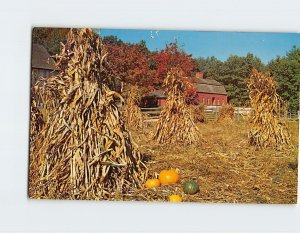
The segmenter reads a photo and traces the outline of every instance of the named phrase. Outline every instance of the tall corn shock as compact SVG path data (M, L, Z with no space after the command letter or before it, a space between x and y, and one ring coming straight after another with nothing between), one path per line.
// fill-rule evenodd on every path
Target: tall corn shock
M128 127L134 129L142 129L143 127L143 116L141 110L139 106L141 99L141 93L140 95L138 86L130 86L128 91L127 91L125 104L124 109L124 118Z
M259 72L254 69L248 81L248 87L250 100L253 111L250 117L250 131L248 135L250 145L256 146L260 148L269 147L278 148L282 148L290 144L290 136L288 132L286 124L281 118L280 114L282 110L283 102L279 96L276 91L276 83L270 75L269 73L265 73Z
M186 84L186 81L179 69L173 68L167 75L164 81L164 86L167 97L165 104L161 112L154 136L154 139L160 143L170 143L181 142L189 144L199 141L200 137L199 131L197 127L194 122L194 118L191 109L187 105L185 99L184 93Z
M203 122L201 123L205 122L205 105L203 104L199 104L197 105L190 105L191 111L192 109L192 114L194 118L194 121L197 122Z
M40 132L30 133L35 136L30 145L30 161L29 196L33 198L78 199L95 199L110 198L129 192L133 189L141 187L147 175L147 168L141 155L131 137L120 116L120 112L117 106L117 100L123 101L121 95L113 90L115 80L109 74L106 68L106 51L102 44L101 38L90 29L82 29L78 30L72 29L68 35L66 43L57 57L58 65L61 71L58 75L47 79L43 79L34 87L32 105L32 116L38 116L43 119L33 125L31 131L39 127Z
M234 119L234 106L231 104L225 104L227 105L223 105L219 110L219 112L218 112L216 121L218 122L222 122L227 123L232 122Z

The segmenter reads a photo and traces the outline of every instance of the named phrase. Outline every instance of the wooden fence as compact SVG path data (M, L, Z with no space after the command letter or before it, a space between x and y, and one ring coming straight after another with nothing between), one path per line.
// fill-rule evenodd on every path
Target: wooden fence
M221 107L222 106L205 106L205 120L206 122L210 121L214 121L216 119L218 112ZM148 116L148 120L146 121L156 121L159 117L159 116L161 109L160 107L156 107L154 108L141 108L141 111ZM252 108L235 107L235 109L234 114L236 119L240 120L245 118L251 113L252 109ZM289 111L287 115L282 117L286 117L289 120L294 121L299 119L299 111Z

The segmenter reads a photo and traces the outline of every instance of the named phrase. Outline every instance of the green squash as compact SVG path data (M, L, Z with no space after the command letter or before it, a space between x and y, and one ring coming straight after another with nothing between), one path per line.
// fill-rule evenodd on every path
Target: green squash
M183 190L185 194L192 194L190 195L196 194L199 190L199 186L196 181L192 180L187 180L189 181L185 181L183 184Z

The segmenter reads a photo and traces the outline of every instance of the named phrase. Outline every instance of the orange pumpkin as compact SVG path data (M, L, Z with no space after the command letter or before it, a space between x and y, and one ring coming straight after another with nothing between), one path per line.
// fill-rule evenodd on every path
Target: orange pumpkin
M169 201L172 202L182 202L182 198L178 195L172 195L170 196L169 197Z
M162 171L161 171L159 175L159 179L160 183L164 185L177 183L179 179L179 177L178 173L174 170L164 170Z
M157 179L148 179L146 182L145 186L147 187L145 188L150 188L159 187L160 185L160 181Z

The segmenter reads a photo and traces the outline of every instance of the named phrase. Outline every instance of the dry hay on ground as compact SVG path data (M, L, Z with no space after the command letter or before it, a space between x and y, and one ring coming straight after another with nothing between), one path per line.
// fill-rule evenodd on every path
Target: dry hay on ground
M223 124L215 124L213 121L206 124L201 124L201 130L203 137L208 141L199 148L196 144L186 145L161 145L152 140L149 140L147 136L150 132L143 134L133 134L134 139L137 140L143 153L148 154L151 159L149 165L149 176L155 177L155 174L166 168L178 169L181 179L179 183L174 185L168 185L153 189L141 189L129 195L122 197L126 200L168 201L168 196L174 194L182 195L184 201L201 202L242 203L296 203L297 199L297 163L298 153L297 149L298 141L298 126L297 122L291 122L288 126L292 136L294 148L288 151L278 151L269 147L258 151L255 147L249 147L247 138L248 126L247 122L240 121L233 123L230 128ZM183 180L193 179L197 181L200 187L200 192L194 195L187 195L183 193L182 188ZM154 123L151 130L155 130Z
M222 106L219 110L217 114L217 118L216 121L219 122L224 122L233 121L234 119L234 106L230 104L229 104Z
M108 199L141 187L147 175L147 168L143 161L144 160L132 139L120 116L120 112L116 104L118 99L123 101L122 97L112 89L115 79L107 73L106 64L106 52L101 40L91 29L83 29L79 30L71 30L67 37L67 42L62 48L61 53L56 57L61 71L58 75L43 81L35 86L32 98L32 116L43 116L40 126L36 119L31 130L35 136L30 145L29 197L34 198L79 199ZM36 125L40 127L38 133Z
M195 125L194 120L191 109L187 105L185 101L184 91L186 83L181 71L177 69L172 69L167 75L164 81L164 86L167 97L165 104L161 112L154 136L153 138L160 143L168 143L183 142L189 144L199 141L200 136L198 127Z
M139 106L141 99L141 93L139 93L139 87L137 86L130 86L126 94L126 97L124 109L124 117L126 124L129 128L136 129L142 129L144 125L143 122L143 115Z
M251 106L253 109L252 113L250 117L250 122L249 143L260 148L271 147L280 149L285 147L290 144L290 136L287 130L286 124L281 118L280 113L282 110L283 102L279 96L276 91L276 83L270 75L270 73L265 73L259 72L254 69L248 81L249 96L250 98Z

